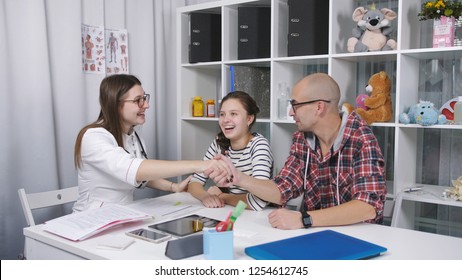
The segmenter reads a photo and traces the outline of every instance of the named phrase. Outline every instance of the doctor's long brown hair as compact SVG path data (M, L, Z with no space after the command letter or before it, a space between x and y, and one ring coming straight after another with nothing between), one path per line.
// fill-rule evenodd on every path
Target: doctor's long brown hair
M128 91L136 85L141 85L139 79L132 75L120 74L106 77L101 81L100 90L99 101L101 109L97 120L81 129L76 140L74 154L74 163L77 169L81 167L81 147L82 139L86 131L90 128L95 128L102 127L109 131L115 138L118 144L118 146L123 147L123 132L119 109L121 105L119 101Z

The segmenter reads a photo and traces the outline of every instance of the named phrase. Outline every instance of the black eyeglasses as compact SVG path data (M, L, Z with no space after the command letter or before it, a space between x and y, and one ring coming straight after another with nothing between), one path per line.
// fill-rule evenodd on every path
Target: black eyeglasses
M301 102L296 102L296 100L290 99L289 98L289 103L290 103L295 114L295 110L297 106L306 105L306 104L310 104L318 102L324 102L328 103L332 102L330 100L318 99L309 101Z
M130 102L137 103L138 107L141 108L144 106L145 102L149 103L150 98L150 94L144 94L143 96L135 99L129 100L120 100L120 102Z

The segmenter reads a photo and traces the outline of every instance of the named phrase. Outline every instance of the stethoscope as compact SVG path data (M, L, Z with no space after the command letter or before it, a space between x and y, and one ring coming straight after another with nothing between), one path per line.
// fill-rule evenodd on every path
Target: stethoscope
M148 159L148 158L143 145L140 138L136 132L135 130L134 133L136 137L141 149L141 153L144 158L147 159Z
M137 134L135 130L134 133L137 139L139 146L141 150L141 154L145 159L149 159L148 158L143 145L141 140L138 134ZM144 188L146 186L147 182L148 181L142 181L141 183L134 187L139 188ZM124 149L125 151L130 154L125 148Z

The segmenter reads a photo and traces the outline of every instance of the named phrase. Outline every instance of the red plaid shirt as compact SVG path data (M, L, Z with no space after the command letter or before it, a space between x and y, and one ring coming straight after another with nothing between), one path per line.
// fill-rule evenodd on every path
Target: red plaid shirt
M354 199L363 201L373 206L376 211L376 218L367 222L378 223L383 223L383 210L386 193L384 162L378 142L369 126L356 114L352 113L347 118L346 123L342 121L342 126L338 138L339 144L333 146L330 152L323 157L317 140L309 133L297 132L293 133L293 141L289 155L281 172L274 179L281 193L283 206L289 200L304 194L304 204L306 211L328 208L337 205L337 175L338 177L340 204ZM308 150L310 152L308 168L306 179L306 188L303 187L306 162Z

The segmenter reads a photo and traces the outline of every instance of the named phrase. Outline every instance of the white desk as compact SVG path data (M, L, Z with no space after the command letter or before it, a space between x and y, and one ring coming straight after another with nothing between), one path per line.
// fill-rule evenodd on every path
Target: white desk
M246 210L238 219L234 227L235 234L234 239L235 259L252 259L244 253L244 247L323 230L330 229L368 241L388 248L388 252L376 259L462 259L462 238L451 237L392 227L364 223L353 225L337 227L329 227L294 230L279 230L271 227L267 220L267 216L271 209L267 209L260 212ZM86 240L78 242L73 242L46 232L42 230L42 225L24 228L24 234L26 238L27 248L26 255L28 259L141 259L145 260L156 259L169 259L164 255L167 242L158 244L136 239L135 243L122 251L103 250L97 248L98 243L106 234L125 235L126 231L147 226L161 221L157 219L134 224L128 224L107 231ZM232 208L228 207L211 209L202 207L193 213L221 220L225 219ZM191 197L188 193L177 193L153 199L162 201L169 200L173 202L179 200L200 205L200 202ZM188 259L203 259L203 254Z

